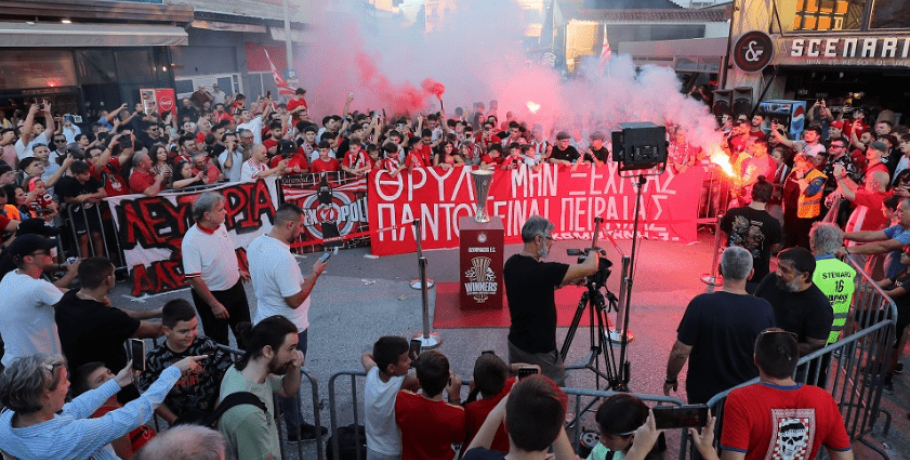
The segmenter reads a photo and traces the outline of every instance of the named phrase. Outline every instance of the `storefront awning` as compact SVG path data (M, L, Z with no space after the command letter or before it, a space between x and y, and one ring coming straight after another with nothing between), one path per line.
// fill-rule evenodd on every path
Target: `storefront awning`
M0 42L6 48L59 47L71 48L90 47L135 47L158 46L188 46L188 35L183 28L171 26L141 25L77 24L62 24L36 23L32 25L25 23L0 23Z

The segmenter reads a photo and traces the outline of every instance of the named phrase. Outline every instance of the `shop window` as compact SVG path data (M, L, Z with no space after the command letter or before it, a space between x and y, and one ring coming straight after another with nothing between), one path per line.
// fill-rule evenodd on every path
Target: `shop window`
M816 31L855 30L860 28L862 21L862 15L865 2L870 0L777 0L776 5L785 31ZM892 2L901 3L901 0L886 0ZM792 29L786 29L789 25Z
M910 28L910 4L904 0L876 0L873 4L870 25L872 29L882 28L880 29L888 28L892 29L903 28Z
M77 86L76 72L71 51L60 50L8 49L0 54L0 89L33 88L55 88L73 86Z
M119 82L123 84L129 83L146 84L157 81L157 74L156 63L151 57L148 49L131 49L127 50L118 50L114 51Z
M117 79L117 72L113 58L113 54L111 50L75 50L75 56L76 68L80 84L103 84L116 83Z

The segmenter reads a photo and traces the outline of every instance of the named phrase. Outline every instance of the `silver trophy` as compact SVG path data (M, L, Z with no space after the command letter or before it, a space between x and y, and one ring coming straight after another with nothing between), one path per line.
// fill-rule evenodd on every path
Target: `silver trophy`
M486 209L488 193L493 177L493 171L485 170L475 170L471 172L476 193L477 207L475 218L474 217L475 222L489 222L490 218Z

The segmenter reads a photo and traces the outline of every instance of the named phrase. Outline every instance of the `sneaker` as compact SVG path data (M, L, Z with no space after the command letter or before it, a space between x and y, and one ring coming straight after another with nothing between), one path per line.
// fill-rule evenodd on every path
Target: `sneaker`
M304 422L299 428L299 433L288 433L288 439L290 442L307 441L311 441L322 438L327 435L328 431L327 427L319 427L318 434L317 433L317 427L311 424Z
M883 393L887 395L893 395L894 393L894 388L893 383L889 381L885 381L882 388L883 388Z
M902 374L904 369L903 363L901 362L900 364L899 362L893 372L896 374Z

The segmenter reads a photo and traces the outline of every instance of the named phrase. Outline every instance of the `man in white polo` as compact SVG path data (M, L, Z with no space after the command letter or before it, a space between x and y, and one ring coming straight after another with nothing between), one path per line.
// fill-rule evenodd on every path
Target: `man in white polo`
M304 213L298 206L285 203L278 208L275 215L273 228L269 233L256 238L248 247L247 252L251 278L257 298L257 310L253 318L255 324L273 315L283 315L296 325L299 337L298 348L306 356L307 350L308 311L310 307L310 294L327 263L318 261L311 267L311 276L304 277L294 257L291 253L289 244L296 240L304 229ZM279 397L279 405L285 415L290 441L317 439L323 436L328 431L323 426L318 434L314 426L301 421L297 409L292 405L293 399Z

